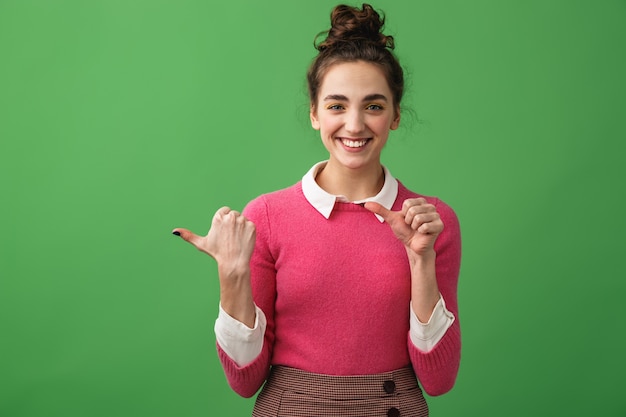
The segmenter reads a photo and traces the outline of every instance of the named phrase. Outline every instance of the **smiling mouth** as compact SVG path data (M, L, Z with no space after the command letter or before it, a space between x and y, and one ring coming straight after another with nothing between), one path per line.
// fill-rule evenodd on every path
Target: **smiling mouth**
M341 137L341 142L346 146L350 148L359 148L365 146L365 145L369 140L370 139L353 140L342 138Z

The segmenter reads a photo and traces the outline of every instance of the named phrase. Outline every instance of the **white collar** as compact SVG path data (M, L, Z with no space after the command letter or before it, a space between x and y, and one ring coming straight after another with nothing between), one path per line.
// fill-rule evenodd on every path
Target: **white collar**
M336 202L349 202L345 196L331 194L322 189L315 180L316 176L322 168L326 165L327 161L321 161L313 166L302 178L302 188L304 196L311 205L328 220ZM384 174L384 185L377 195L353 202L359 204L370 201L379 203L384 207L390 210L397 197L398 191L398 182L391 174L387 168L383 166ZM375 214L381 223L385 220L380 216Z

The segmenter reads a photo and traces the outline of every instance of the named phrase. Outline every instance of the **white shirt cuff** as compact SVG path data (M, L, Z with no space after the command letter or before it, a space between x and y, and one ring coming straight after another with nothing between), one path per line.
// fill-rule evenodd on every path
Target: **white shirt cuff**
M256 305L256 316L254 326L252 329L227 314L222 308L220 303L218 317L216 320L214 328L217 342L222 349L238 366L243 367L254 361L262 351L264 335L267 321L263 311Z
M434 348L437 343L442 339L449 327L453 324L455 317L446 307L444 299L440 296L439 300L434 308L428 323L421 323L410 305L410 330L409 334L411 340L416 347L423 352L427 352Z

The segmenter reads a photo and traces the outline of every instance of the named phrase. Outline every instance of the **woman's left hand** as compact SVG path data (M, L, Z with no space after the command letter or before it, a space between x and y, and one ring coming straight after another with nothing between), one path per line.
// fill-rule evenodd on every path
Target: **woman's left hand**
M369 202L365 203L364 207L376 214L380 215L389 225L399 240L403 242L407 249L413 252L417 255L426 255L430 253L434 250L434 244L438 236L443 229L444 225L434 205L430 204L423 198L406 199L403 203L401 211L393 211L389 210L377 203L373 202Z

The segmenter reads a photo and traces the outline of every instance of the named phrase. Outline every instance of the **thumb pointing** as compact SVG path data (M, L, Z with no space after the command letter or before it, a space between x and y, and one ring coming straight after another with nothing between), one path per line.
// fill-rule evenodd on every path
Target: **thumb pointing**
M184 240L192 244L197 247L197 244L201 238L201 237L195 234L187 229L181 228L176 228L171 232L175 235L179 236Z
M378 203L374 202L366 202L364 205L365 208L374 213L379 215L380 216L386 221L392 213L393 212L389 210L384 207Z

